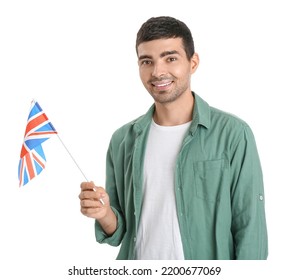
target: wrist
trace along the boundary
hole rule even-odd
[[[102,228],[106,233],[106,234],[111,235],[116,231],[117,227],[117,218],[114,212],[110,206],[108,206],[107,213],[105,216],[97,220],[101,226]]]

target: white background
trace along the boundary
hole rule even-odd
[[[85,180],[56,136],[45,142],[43,146],[47,159],[46,169],[26,186],[19,188],[17,174],[18,162],[31,101],[34,97],[38,101],[57,130],[61,138],[87,177],[98,185],[105,185],[105,154],[111,135],[116,128],[144,113],[153,101],[143,87],[139,78],[135,48],[136,34],[142,23],[152,16],[169,15],[184,21],[191,29],[200,59],[200,66],[192,78],[192,89],[213,106],[237,115],[248,123],[254,132],[263,168],[265,186],[267,219],[269,239],[269,258],[267,262],[232,266],[238,276],[279,276],[287,262],[287,162],[287,111],[285,99],[288,90],[287,81],[288,50],[287,33],[287,8],[284,0],[258,1],[230,1],[226,0],[210,1],[162,1],[91,1],[81,0],[19,1],[0,1],[0,99],[1,145],[0,168],[1,176],[0,199],[0,275],[1,279],[26,279],[36,277],[40,279],[68,279],[67,272],[73,265],[80,267],[103,265],[119,265],[114,260],[119,249],[95,243],[93,221],[80,214],[78,197],[80,182]],[[215,262],[226,267],[226,273],[232,267],[225,262]]]

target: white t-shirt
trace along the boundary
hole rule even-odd
[[[178,154],[180,150],[185,135],[190,126],[191,122],[176,126],[159,126],[152,120],[148,137],[144,161],[144,173],[143,204],[137,236],[136,247],[136,258],[150,260],[169,260],[184,259],[182,243],[179,229],[179,225],[177,216],[174,181],[175,166]]]

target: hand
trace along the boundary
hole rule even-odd
[[[82,182],[81,185],[81,191],[79,196],[81,209],[81,213],[86,216],[91,218],[98,219],[96,220],[101,219],[107,216],[108,211],[110,208],[109,197],[104,188],[100,187],[96,187],[94,183],[92,182]],[[104,205],[101,203],[100,198],[104,204]]]
[[[79,196],[82,214],[88,217],[96,219],[99,223],[104,231],[105,231],[108,236],[112,235],[116,231],[117,227],[117,218],[110,206],[109,196],[105,190],[101,187],[96,187],[93,182],[82,182],[81,185],[81,191]],[[101,203],[100,198],[104,203],[104,205]]]

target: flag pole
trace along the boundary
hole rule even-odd
[[[70,156],[74,163],[82,174],[86,180],[88,182],[89,182],[88,178],[86,176],[83,171],[78,164],[70,152],[67,147],[62,140],[58,133],[57,134],[58,138],[69,155]],[[104,204],[104,202],[101,197],[99,200],[102,204],[103,206]],[[93,188],[94,191],[97,191],[95,190],[97,189]]]

